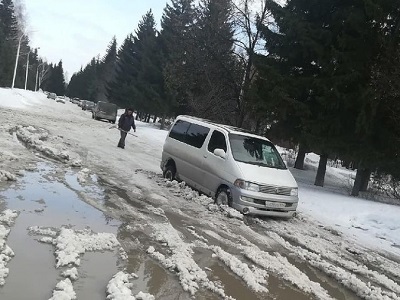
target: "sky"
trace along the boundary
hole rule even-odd
[[[91,59],[99,54],[103,56],[111,39],[115,34],[119,47],[127,35],[135,31],[138,23],[148,10],[152,9],[158,27],[159,26],[163,10],[168,0],[25,0],[28,33],[31,47],[35,48],[40,47],[38,54],[49,62],[57,63],[62,59],[64,70],[67,74],[67,80],[71,78],[72,74],[80,70],[81,66],[85,66]]]

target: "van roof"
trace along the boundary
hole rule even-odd
[[[248,136],[251,136],[268,140],[269,141],[266,137],[260,136],[248,130],[241,128],[233,126],[215,123],[215,122],[209,120],[191,116],[185,115],[181,115],[176,118],[178,119],[186,120],[188,121],[193,120],[209,124],[214,126],[225,130],[229,133],[233,133],[240,134]]]

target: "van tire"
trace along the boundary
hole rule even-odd
[[[228,187],[220,187],[217,192],[215,198],[215,204],[220,205],[227,205],[230,207],[232,207],[232,203],[233,201],[231,193]]]
[[[171,181],[175,180],[176,170],[175,166],[172,164],[168,164],[165,168],[164,172],[163,173],[163,177],[168,180]]]

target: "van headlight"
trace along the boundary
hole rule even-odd
[[[234,183],[234,185],[242,189],[248,190],[250,191],[259,192],[260,188],[260,186],[256,184],[239,179],[237,179]]]
[[[293,188],[292,190],[291,188],[291,192],[290,195],[293,196],[298,196],[298,188]]]

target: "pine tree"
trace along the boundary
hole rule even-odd
[[[115,76],[117,59],[117,44],[116,39],[117,38],[113,37],[106,51],[106,53],[99,65],[99,70],[98,74],[99,80],[99,84],[97,97],[96,101],[108,101],[107,96],[107,85],[114,80]]]
[[[176,114],[185,114],[190,112],[188,104],[188,100],[190,81],[190,77],[186,76],[191,72],[190,68],[194,65],[189,60],[194,58],[189,54],[194,52],[193,49],[195,47],[193,30],[195,21],[195,12],[193,0],[172,0],[170,6],[168,3],[164,10],[161,23],[162,30],[160,35],[165,58],[164,77],[166,88],[166,93],[171,107],[176,106]]]
[[[136,34],[133,39],[133,46],[134,54],[133,67],[137,73],[133,77],[132,86],[132,90],[134,98],[134,104],[138,110],[148,113],[157,114],[163,113],[165,110],[164,103],[164,80],[162,71],[163,63],[162,52],[160,48],[160,44],[155,27],[154,17],[151,10],[144,15],[142,20],[139,22]]]
[[[48,77],[43,83],[45,90],[55,93],[58,95],[65,95],[66,86],[65,83],[64,73],[62,64],[62,60],[56,65],[50,65],[49,75]]]
[[[15,61],[16,50],[16,46],[18,42],[19,35],[18,34],[18,21],[15,15],[14,6],[12,0],[1,0],[0,5],[0,55],[1,59],[0,66],[0,86],[10,86],[12,81],[13,69]]]
[[[133,53],[134,55],[133,44],[133,36],[129,34],[124,41],[118,52],[114,80],[113,80],[107,84],[107,96],[110,101],[117,104],[122,107],[133,105],[134,99],[131,92],[131,88],[133,77],[137,72],[132,67],[134,62]]]
[[[362,156],[361,152],[367,153],[366,149],[370,149],[371,142],[368,138],[371,124],[376,115],[373,106],[373,92],[370,85],[371,67],[381,48],[379,35],[379,31],[385,24],[385,14],[381,14],[382,4],[389,1],[383,0],[371,6],[369,1],[348,1],[344,2],[328,1],[290,0],[284,8],[270,1],[269,5],[277,24],[274,30],[265,26],[263,30],[268,54],[259,68],[266,99],[271,101],[277,115],[278,123],[293,136],[299,135],[315,152],[322,154],[315,184],[323,186],[327,157],[331,154],[355,160]]]
[[[190,59],[194,64],[191,78],[193,82],[193,87],[190,93],[190,104],[194,114],[202,117],[206,117],[216,121],[231,124],[235,124],[235,117],[236,105],[235,100],[239,92],[236,85],[237,63],[234,57],[233,48],[233,25],[230,20],[231,12],[231,1],[227,0],[202,0],[197,11],[197,19],[195,31],[195,46]]]

